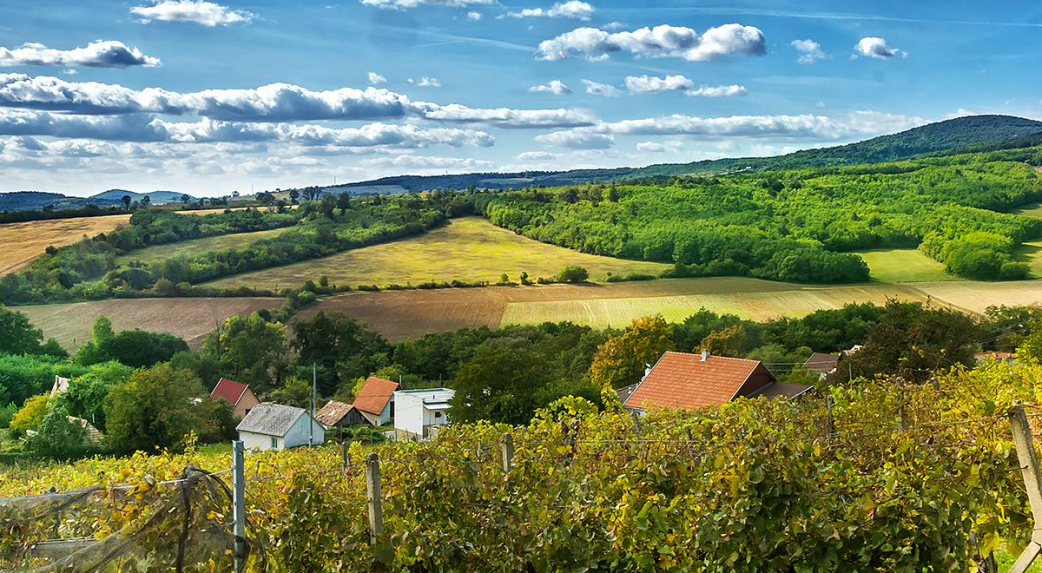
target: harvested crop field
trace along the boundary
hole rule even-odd
[[[929,283],[915,283],[916,287],[939,303],[946,304],[973,312],[983,312],[988,306],[1005,305],[1010,306],[1019,305],[1042,304],[1042,280],[1025,280],[1023,281],[989,282],[981,281],[956,281]]]
[[[224,251],[244,248],[257,241],[279,236],[295,227],[285,227],[261,231],[214,236],[149,247],[133,251],[116,259],[119,265],[125,264],[131,261],[139,261],[148,264],[179,256],[186,256],[191,257],[213,251]]]
[[[442,283],[456,280],[467,282],[487,281],[495,284],[505,272],[515,283],[523,270],[534,280],[538,277],[552,277],[566,265],[581,265],[588,270],[592,281],[604,281],[609,274],[626,275],[635,273],[657,275],[672,266],[659,263],[626,260],[586,254],[532,240],[493,225],[483,218],[468,217],[449,221],[445,225],[416,237],[349,251],[332,256],[239,275],[212,282],[207,285],[222,288],[250,287],[272,289],[301,286],[308,280],[316,280],[326,275],[333,284],[415,285],[430,281]]]
[[[239,298],[122,299],[75,303],[17,307],[17,311],[26,313],[35,327],[42,329],[45,337],[57,339],[65,348],[72,350],[90,338],[92,325],[99,316],[106,316],[112,321],[114,330],[139,329],[156,332],[166,332],[185,339],[191,346],[196,347],[201,343],[204,336],[215,328],[215,323],[235,314],[251,313],[266,308],[277,309],[284,302],[279,298],[243,297]]]
[[[14,223],[0,224],[0,245],[4,246],[0,254],[0,276],[15,272],[29,264],[35,258],[43,254],[48,246],[61,247],[77,242],[84,237],[110,231],[129,221],[130,214],[120,214],[91,217],[83,217]]]

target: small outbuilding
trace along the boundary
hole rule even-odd
[[[803,365],[808,371],[817,372],[820,378],[823,380],[836,371],[838,367],[840,356],[838,355],[816,352],[814,352]]]
[[[374,426],[381,426],[393,421],[395,414],[394,394],[399,387],[398,383],[374,376],[369,376],[353,402],[353,406],[365,419],[368,423]]]
[[[54,381],[49,396],[52,398],[68,390],[70,382],[69,378],[59,376],[55,375]]]
[[[352,404],[338,401],[330,400],[319,411],[316,415],[316,419],[327,429],[336,427],[339,428],[369,423],[362,415]]]
[[[325,438],[325,428],[305,410],[297,407],[268,403],[261,403],[251,409],[236,428],[239,433],[239,438],[247,449],[258,450],[281,450],[311,443],[315,445],[323,443]]]
[[[425,440],[435,436],[440,429],[448,424],[449,401],[454,395],[454,391],[447,388],[432,388],[428,389],[406,390],[396,390],[394,398],[396,407],[395,422],[395,435],[397,439]]]
[[[247,384],[244,384],[228,379],[222,377],[211,393],[210,398],[220,398],[225,400],[233,405],[233,417],[237,419],[243,419],[251,410],[261,402]]]

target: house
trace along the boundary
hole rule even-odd
[[[810,390],[809,386],[779,382],[771,372],[759,361],[710,355],[709,351],[703,350],[701,354],[695,354],[669,351],[664,353],[624,402],[625,408],[642,413],[649,409],[694,409],[723,404],[741,397],[763,396],[770,398],[781,396],[796,397]]]
[[[368,423],[374,426],[382,426],[392,421],[395,415],[394,394],[399,387],[398,383],[370,375],[355,399],[353,405],[365,419]]]
[[[243,441],[246,448],[256,450],[280,450],[302,445],[315,444],[323,444],[325,437],[325,428],[302,408],[269,403],[260,403],[251,409],[238,425],[236,429],[239,433],[239,439]]]
[[[975,361],[979,364],[986,361],[991,360],[1012,364],[1015,360],[1014,354],[1010,352],[1001,352],[996,351],[992,352],[983,352],[975,353]]]
[[[81,426],[86,430],[85,443],[90,444],[99,444],[102,439],[102,434],[95,426],[85,419],[72,416],[67,416],[68,421]]]
[[[316,415],[316,419],[327,429],[336,427],[338,428],[369,423],[353,405],[348,403],[331,400],[322,407]]]
[[[805,369],[818,373],[820,378],[823,380],[828,376],[834,373],[838,368],[840,356],[831,354],[817,352],[813,352],[812,354],[803,365]]]
[[[621,403],[625,404],[639,384],[639,382],[617,389],[616,391],[618,395],[619,399]],[[647,372],[645,372],[646,377]]]
[[[55,377],[49,397],[52,398],[68,390],[70,379],[56,375]]]
[[[396,439],[427,439],[436,435],[439,430],[448,423],[449,400],[454,396],[454,391],[446,388],[429,388],[431,389],[401,390],[394,392],[395,416],[394,421]]]
[[[249,413],[251,409],[258,405],[260,402],[252,390],[247,385],[228,379],[222,377],[211,393],[210,398],[221,398],[227,401],[233,405],[233,417],[237,419],[242,419]]]

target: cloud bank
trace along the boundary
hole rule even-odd
[[[571,58],[581,58],[592,61],[605,61],[615,52],[628,52],[640,58],[679,58],[691,61],[710,61],[726,55],[763,55],[767,52],[764,35],[758,28],[736,24],[728,24],[711,28],[700,35],[691,28],[666,25],[613,33],[590,27],[579,28],[540,43],[538,48],[539,60],[559,60]]]
[[[0,47],[0,66],[6,67],[15,66],[76,66],[102,68],[124,68],[140,66],[149,67],[159,66],[161,62],[159,58],[145,55],[137,48],[131,48],[122,42],[109,40],[91,42],[85,47],[68,50],[54,49],[38,43],[27,43],[15,48]]]
[[[577,0],[571,0],[566,2],[554,4],[551,8],[547,9],[540,8],[528,9],[524,9],[518,12],[508,12],[507,16],[514,18],[545,17],[554,18],[566,18],[584,20],[589,20],[595,10],[590,4]]]

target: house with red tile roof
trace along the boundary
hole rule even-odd
[[[640,412],[655,409],[696,409],[724,404],[740,397],[764,396],[770,398],[781,396],[796,397],[810,390],[809,386],[779,382],[771,372],[760,361],[711,355],[709,351],[704,351],[700,354],[667,351],[649,371],[624,402],[626,408]]]
[[[249,411],[260,403],[257,397],[247,384],[244,384],[228,379],[222,377],[213,390],[210,395],[211,398],[220,398],[225,400],[233,405],[233,417],[237,419],[243,419],[249,412]]]
[[[353,406],[372,426],[379,426],[390,423],[394,418],[394,393],[399,387],[398,383],[374,376],[369,376],[353,402]]]

